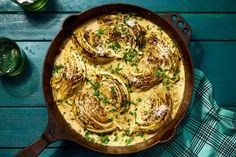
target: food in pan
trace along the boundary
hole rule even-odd
[[[74,30],[63,43],[60,48],[60,52],[55,60],[54,67],[52,71],[51,84],[54,99],[62,115],[69,125],[79,134],[89,141],[105,145],[114,146],[122,146],[135,144],[146,140],[161,132],[175,117],[180,105],[183,95],[185,83],[183,62],[181,54],[175,43],[161,27],[145,19],[134,14],[112,13],[95,18],[88,21]]]

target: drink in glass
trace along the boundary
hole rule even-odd
[[[15,2],[20,5],[21,5],[21,6],[24,10],[31,11],[36,11],[42,8],[43,7],[44,7],[48,0],[14,0],[14,2]]]
[[[16,43],[10,39],[9,38],[1,37],[0,38],[0,75],[3,75],[14,76],[19,74],[24,70],[26,62],[26,57],[24,52],[20,50],[20,49]]]

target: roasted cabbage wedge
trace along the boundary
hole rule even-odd
[[[77,93],[75,101],[74,112],[79,123],[83,126],[88,130],[92,132],[99,133],[105,133],[110,132],[117,128],[116,124],[116,120],[119,116],[121,114],[125,113],[129,108],[129,94],[124,84],[116,77],[106,72],[102,72],[96,75],[95,79],[86,79],[86,83],[82,89]]]
[[[164,41],[158,38],[158,33],[150,32],[145,35],[142,48],[138,50],[135,54],[133,51],[129,52],[129,58],[125,60],[127,64],[123,71],[119,72],[128,80],[129,87],[130,86],[132,91],[138,92],[147,90],[158,84],[162,83],[165,78],[173,82],[177,80],[176,75],[179,71],[180,60],[182,60],[180,55],[176,48],[166,45]],[[146,52],[140,56],[141,52]]]
[[[75,31],[74,35],[77,40],[78,44],[83,48],[86,55],[91,61],[102,64],[107,63],[115,59],[122,59],[124,54],[127,50],[131,48],[135,49],[141,47],[145,33],[145,29],[135,22],[130,15],[126,14],[122,14],[118,15],[117,14],[113,14],[109,15],[101,16],[96,22],[99,28],[95,29],[92,27],[87,27],[85,26],[80,29]]]
[[[150,92],[150,95],[146,98],[144,103],[140,104],[136,112],[136,117],[135,121],[136,123],[139,127],[139,129],[145,132],[155,132],[159,129],[164,127],[164,126],[168,124],[169,121],[171,121],[172,105],[172,100],[170,92],[164,87],[162,86],[163,87],[158,87],[157,90]]]
[[[85,81],[85,75],[86,71],[85,66],[78,53],[75,47],[71,47],[70,49],[72,49],[69,54],[67,51],[69,47],[65,47],[63,50],[63,57],[61,57],[58,63],[54,65],[52,72],[51,85],[51,86],[55,92],[54,93],[54,99],[57,101],[61,101],[66,99],[75,94],[83,85]]]

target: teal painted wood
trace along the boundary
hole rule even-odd
[[[63,21],[66,17],[70,15],[69,13],[62,13],[64,14],[58,13],[57,14],[51,13],[46,14],[44,13],[40,13],[28,14],[20,13],[18,14],[0,14],[0,36],[6,36],[12,38],[16,40],[52,40],[61,27]],[[186,20],[189,24],[193,31],[193,35],[192,39],[197,40],[236,40],[236,14],[187,14],[183,13],[182,15]]]
[[[47,116],[48,116],[46,108],[40,108],[34,107],[36,108],[31,108],[27,107],[29,108],[0,108],[0,141],[0,151],[1,153],[1,149],[8,148],[20,148],[24,147],[28,145],[37,139],[43,132],[46,127],[47,123]],[[82,146],[76,144],[71,142],[60,142],[62,141],[51,144],[49,147],[52,148],[60,147],[61,148],[82,148]],[[232,108],[227,108],[236,112],[236,108]]]
[[[47,49],[49,45],[49,42],[20,42],[18,43],[22,50],[26,53],[28,60],[26,68],[24,72],[23,73],[16,77],[0,77],[0,106],[45,106],[44,103],[44,99],[42,93],[42,83],[41,78],[42,74],[43,62]]]
[[[236,100],[235,96],[236,92],[236,64],[235,60],[236,56],[236,47],[235,42],[191,42],[190,47],[191,55],[193,59],[194,67],[198,68],[204,72],[212,84],[214,89],[214,95],[218,105],[223,106],[235,106],[236,108]]]
[[[235,84],[236,76],[236,64],[235,60],[236,56],[236,42],[220,42],[212,41],[208,42],[204,41],[195,41],[190,43],[190,50],[193,60],[195,68],[198,68],[205,72],[209,79],[212,83],[215,90],[215,97],[220,106],[235,106],[236,102],[235,96],[236,90],[236,82]],[[19,46],[24,50],[29,59],[29,65],[25,72],[19,77],[12,78],[0,77],[0,106],[45,106],[43,95],[42,93],[41,78],[43,62],[44,57],[49,46],[50,42],[18,42]]]
[[[65,17],[73,13],[77,13],[89,8],[102,4],[114,2],[130,3],[145,7],[157,12],[180,12],[193,29],[193,41],[190,45],[190,49],[195,67],[201,69],[212,83],[215,90],[215,98],[219,105],[236,112],[236,101],[235,97],[236,89],[236,61],[235,63],[236,54],[236,0],[230,0],[225,1],[219,0],[200,0],[196,1],[178,0],[149,0],[145,1],[137,0],[130,1],[126,0],[100,0],[92,1],[82,0],[78,1],[58,0],[50,0],[46,7],[38,13],[26,13],[17,5],[8,0],[1,0],[0,5],[0,36],[7,36],[19,41],[18,43],[25,51],[29,59],[29,65],[24,75],[14,79],[4,78],[0,78],[0,156],[7,157],[13,156],[23,147],[31,143],[41,135],[47,124],[47,112],[42,93],[41,78],[43,59],[50,43],[43,40],[52,40],[59,29]],[[95,156],[101,157],[105,155],[88,150],[76,144],[69,142],[57,142],[51,145],[46,150],[42,152],[41,157],[56,156]],[[20,40],[25,40],[30,42],[23,42]],[[227,42],[222,41],[227,40]]]
[[[95,152],[84,148],[70,149],[64,149],[48,148],[50,149],[46,149],[38,156],[41,157],[96,157],[129,157],[133,156],[133,154],[125,155],[111,155]],[[21,149],[0,149],[0,156],[3,157],[11,157],[15,155]]]
[[[46,127],[48,117],[46,108],[1,108],[0,111],[0,142],[0,148],[7,147],[24,147],[32,142],[38,138],[43,132]]]
[[[1,114],[0,123],[0,139],[1,137],[0,146],[0,151],[1,153],[1,149],[5,148],[14,147],[24,147],[29,144],[35,140],[41,135],[45,128],[47,123],[47,113],[46,108],[23,108],[9,109],[3,108],[5,109],[0,109],[0,116]],[[82,146],[69,142],[57,142],[52,144],[48,147],[53,148],[57,147],[64,148],[82,148]],[[233,111],[236,111],[235,107]]]
[[[133,4],[141,6],[152,9],[152,10],[160,12],[235,12],[236,10],[236,4],[235,0],[227,0],[227,2],[220,0],[199,0],[195,1],[183,0],[170,0],[172,1],[166,0],[148,0],[144,1],[140,0],[101,0],[92,1],[82,0],[78,1],[64,0],[49,0],[49,2],[45,9],[42,11],[49,11],[70,12],[81,11],[98,5],[110,3],[124,3]],[[23,10],[17,5],[13,3],[9,0],[1,0],[0,12],[4,12],[21,11]]]

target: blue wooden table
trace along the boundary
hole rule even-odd
[[[175,12],[179,12],[187,21],[193,30],[193,34],[190,45],[190,49],[195,68],[201,69],[208,77],[212,83],[215,90],[214,94],[215,98],[219,105],[230,110],[236,111],[236,0],[230,0],[225,1],[219,0],[171,0],[148,0],[144,1],[140,0],[132,0],[134,1],[122,0],[118,1],[114,0],[54,0],[50,0],[44,9],[39,12],[31,13],[24,12],[20,7],[8,0],[0,0],[0,35],[14,39],[25,52],[28,58],[28,65],[25,71],[17,77],[12,78],[4,77],[0,77],[0,156],[5,157],[12,156],[39,137],[44,130],[47,124],[47,111],[42,93],[41,79],[43,60],[49,45],[59,29],[64,19],[70,14],[77,13],[97,5],[118,2],[135,4],[152,10],[158,13]],[[76,144],[69,142],[56,142],[47,147],[40,156],[44,157],[51,156],[60,157],[65,156],[69,157],[80,156],[108,156],[103,154],[91,151]]]

